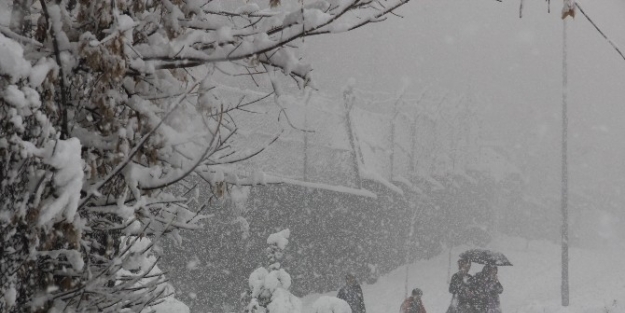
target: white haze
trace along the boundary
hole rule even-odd
[[[391,92],[399,90],[403,79],[411,80],[410,91],[418,92],[430,86],[477,99],[478,113],[483,120],[483,138],[503,143],[513,161],[522,171],[534,195],[539,198],[549,198],[559,204],[561,175],[562,39],[561,1],[552,1],[550,14],[546,1],[524,0],[523,18],[519,18],[519,1],[505,1],[501,3],[491,0],[462,1],[456,0],[421,0],[410,2],[397,13],[405,18],[392,17],[388,21],[347,34],[338,34],[328,38],[309,40],[306,57],[315,65],[315,76],[322,91],[338,93],[350,77],[356,78],[356,87]],[[591,198],[597,209],[620,213],[625,191],[625,148],[624,103],[625,61],[578,11],[576,18],[567,20],[568,26],[569,185],[571,194]],[[617,0],[578,1],[584,10],[617,45],[625,46],[625,2]],[[575,211],[575,204],[572,199],[570,205]],[[557,204],[552,210],[560,210]]]

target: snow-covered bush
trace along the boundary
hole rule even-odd
[[[263,151],[236,151],[229,143],[237,132],[237,124],[228,113],[274,95],[280,97],[276,70],[292,77],[302,86],[310,85],[310,66],[296,57],[298,38],[354,29],[368,23],[379,21],[406,1],[319,0],[315,2],[273,1],[271,9],[266,2],[219,0],[183,1],[179,0],[51,1],[14,0],[9,21],[0,21],[0,235],[0,312],[39,311],[139,311],[159,301],[165,294],[157,286],[161,280],[153,280],[138,292],[134,283],[120,283],[119,273],[132,263],[133,254],[128,252],[138,239],[122,246],[123,238],[153,238],[142,253],[159,254],[159,237],[168,236],[178,239],[179,229],[197,229],[203,216],[201,210],[228,192],[227,184],[248,185],[259,181],[253,177],[241,177],[227,166]],[[192,173],[211,184],[211,200],[198,211],[189,210],[185,199],[169,192],[167,188],[182,181]],[[142,281],[149,272],[129,270],[123,280]],[[149,260],[154,268],[159,258]],[[191,190],[182,190],[179,195],[186,195]]]
[[[267,249],[268,267],[260,267],[253,271],[249,279],[249,293],[250,301],[245,312],[254,313],[297,313],[301,312],[301,300],[290,293],[289,289],[291,285],[291,277],[281,266],[280,262],[284,255],[284,251],[288,243],[290,231],[287,229],[270,235],[267,241],[269,245]]]
[[[330,296],[322,296],[313,303],[313,307],[314,313],[351,313],[351,309],[348,303],[345,301],[336,297]]]

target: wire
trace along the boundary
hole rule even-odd
[[[588,20],[602,36],[606,39],[619,54],[625,61],[625,56],[620,50],[604,33],[594,22],[584,11],[579,4],[580,3],[575,3],[576,6],[580,11]]]

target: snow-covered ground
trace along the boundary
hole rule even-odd
[[[560,293],[561,279],[561,250],[559,245],[543,241],[530,241],[528,246],[524,239],[503,237],[490,244],[489,248],[503,252],[515,266],[509,267],[500,267],[499,277],[504,289],[501,299],[503,312],[508,313],[586,313],[625,312],[625,245],[621,244],[592,249],[570,248],[570,306],[566,308],[561,307]],[[428,313],[445,313],[451,298],[447,290],[449,256],[445,253],[430,260],[419,261],[409,266],[408,284],[409,290],[418,286],[424,291],[423,300]],[[374,285],[362,285],[367,313],[393,313],[398,311],[405,292],[406,268],[402,267],[379,279]],[[312,313],[312,303],[322,295],[314,294],[303,298],[303,313]],[[459,247],[452,250],[454,271],[456,258],[461,252],[470,247]],[[480,270],[482,266],[474,263],[470,271],[471,275]],[[333,291],[325,295],[336,295]]]

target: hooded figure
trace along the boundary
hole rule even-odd
[[[355,277],[353,274],[346,274],[346,285],[341,288],[337,294],[337,298],[344,300],[348,303],[353,313],[366,313],[366,312],[362,290]]]
[[[412,292],[411,296],[405,299],[400,308],[400,313],[427,313],[422,301],[421,297],[423,293],[419,288],[415,288]]]
[[[473,278],[468,272],[469,272],[471,265],[471,261],[467,259],[459,259],[458,262],[459,271],[452,276],[449,288],[449,291],[452,295],[452,301],[446,313],[471,313],[475,312],[471,305],[471,301],[473,296],[470,283]]]

